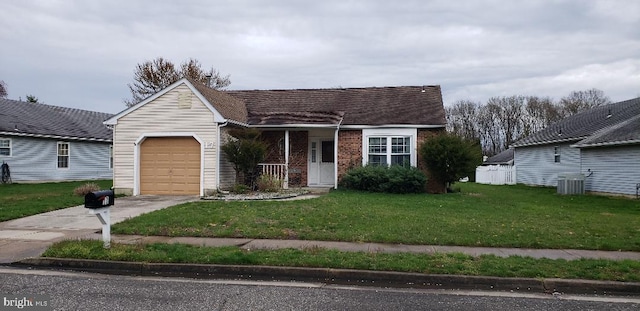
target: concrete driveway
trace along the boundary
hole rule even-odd
[[[60,240],[81,239],[93,235],[101,229],[102,225],[96,216],[89,214],[89,210],[81,206],[77,206],[22,218],[4,222],[0,222],[0,263],[8,263],[41,255],[48,246]],[[200,197],[190,196],[136,196],[130,197],[116,198],[115,204],[111,209],[111,222],[114,224],[142,214],[191,201],[197,201]]]

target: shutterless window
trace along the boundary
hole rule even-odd
[[[368,164],[373,165],[387,165],[387,137],[370,137],[368,144]]]
[[[6,139],[0,138],[0,156],[11,156],[11,139]]]
[[[334,141],[322,141],[322,154],[321,152],[322,160],[321,158],[322,163],[333,163],[334,161]]]
[[[411,136],[403,136],[401,137],[369,137],[368,142],[368,164],[375,165],[410,165],[411,157]]]
[[[554,162],[556,163],[560,163],[561,161],[560,148],[558,147],[554,147]]]
[[[68,168],[69,166],[69,143],[63,142],[58,142],[57,147],[57,167],[60,168]]]
[[[410,137],[391,137],[391,166],[396,164],[401,165],[410,165],[411,141]]]

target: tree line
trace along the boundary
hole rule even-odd
[[[576,113],[602,105],[610,104],[611,100],[600,90],[594,88],[583,91],[573,91],[567,96],[555,101],[549,97],[527,96],[520,95],[497,97],[493,97],[483,103],[466,100],[459,100],[451,106],[446,108],[447,128],[448,132],[465,139],[479,143],[484,155],[491,156],[503,151],[516,141],[543,129],[553,123]]]

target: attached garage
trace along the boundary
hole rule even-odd
[[[148,137],[140,144],[140,194],[169,195],[200,195],[201,165],[201,147],[199,142],[192,137]]]

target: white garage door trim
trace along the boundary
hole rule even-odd
[[[204,196],[204,142],[196,133],[190,132],[154,132],[150,133],[142,133],[134,143],[135,146],[134,151],[134,184],[133,195],[140,195],[140,147],[142,143],[146,138],[159,137],[193,137],[200,145],[200,187],[199,191],[201,197]]]

